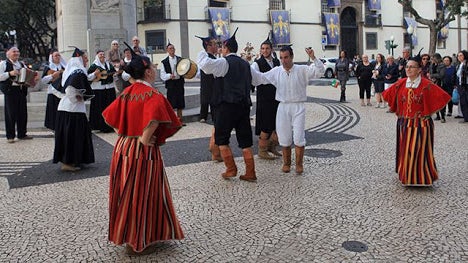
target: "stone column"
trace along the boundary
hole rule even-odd
[[[89,10],[88,1],[64,0],[56,0],[57,8],[57,30],[58,40],[57,38],[58,49],[67,57],[69,57],[74,49],[68,46],[76,46],[83,49],[86,49],[88,45],[87,40],[87,30],[89,27],[89,21],[88,16]]]

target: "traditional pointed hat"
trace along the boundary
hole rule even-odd
[[[409,61],[410,60],[417,62],[420,66],[422,64],[422,60],[421,51],[424,49],[422,48],[421,48],[416,56],[411,57],[407,60]]]
[[[168,44],[167,42],[166,48],[170,46],[171,45],[173,45],[168,38]]]
[[[211,37],[201,37],[196,35],[194,36],[202,40],[202,44],[204,49],[208,48],[207,47],[207,46],[212,39],[214,39],[214,38],[210,36]]]
[[[233,33],[231,37],[223,42],[223,45],[227,47],[232,53],[237,53],[238,49],[238,44],[236,40],[235,36],[237,32],[238,28],[237,27],[234,33]]]
[[[141,56],[135,53],[135,52],[130,46],[128,43],[124,42],[125,45],[129,48],[131,53],[132,53],[132,58],[129,64],[125,66],[124,65],[124,70],[129,74],[130,74],[132,78],[136,79],[140,79],[144,77],[144,73],[147,68],[151,65],[151,62],[149,58],[145,56]]]
[[[78,57],[82,56],[85,52],[78,48],[79,47],[73,46],[68,46],[74,48],[75,48],[74,53],[73,51],[72,57]]]
[[[261,45],[267,44],[268,46],[269,44],[272,49],[273,45],[273,44],[270,39],[270,32],[269,32],[267,37],[265,41],[263,41]]]

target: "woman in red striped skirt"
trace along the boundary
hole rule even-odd
[[[143,57],[133,54],[132,60],[125,70],[137,81],[125,90],[120,95],[103,113],[106,123],[113,127],[119,136],[114,148],[110,171],[109,210],[109,240],[117,245],[126,244],[128,254],[146,254],[154,251],[154,244],[158,241],[176,239],[181,240],[184,236],[173,206],[169,184],[167,179],[159,146],[164,143],[166,139],[176,133],[180,129],[181,124],[169,103],[162,94],[152,87],[156,77],[155,67],[147,57]]]
[[[433,149],[434,137],[434,125],[431,115],[438,111],[445,106],[451,97],[438,86],[427,79],[421,77],[421,58],[419,54],[417,56],[410,59],[405,68],[407,77],[399,80],[388,89],[383,92],[383,96],[390,106],[390,110],[398,115],[397,128],[396,171],[402,184],[409,186],[431,186],[438,178],[438,173],[435,162]]]

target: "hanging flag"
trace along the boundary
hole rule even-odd
[[[444,9],[445,5],[445,0],[439,0],[440,8],[440,9]]]
[[[339,43],[340,28],[339,27],[339,17],[337,13],[323,13],[323,14],[325,21],[327,37],[327,45],[338,45]]]
[[[286,45],[290,44],[290,31],[289,12],[285,10],[271,10],[270,13],[272,28],[272,33],[273,43],[276,45]]]
[[[208,13],[209,11],[210,18],[212,25],[212,31],[213,37],[217,38],[223,41],[229,38],[229,36],[230,13],[228,8],[208,8]]]
[[[338,8],[342,5],[341,4],[340,0],[328,0],[328,8]]]
[[[444,40],[448,38],[449,34],[449,24],[445,25],[438,33],[438,39],[440,40]]]
[[[373,11],[380,10],[381,10],[381,0],[368,0],[368,9]]]

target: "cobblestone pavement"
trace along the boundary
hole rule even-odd
[[[440,177],[433,188],[410,188],[401,186],[394,171],[395,135],[396,120],[394,115],[373,107],[361,107],[357,95],[357,87],[353,85],[348,88],[349,103],[337,104],[338,90],[328,87],[310,86],[308,90],[307,117],[307,141],[305,164],[305,172],[302,176],[280,173],[280,159],[269,161],[255,158],[258,183],[240,182],[238,178],[228,181],[221,179],[223,164],[210,162],[207,146],[211,125],[191,122],[162,147],[176,210],[186,236],[182,241],[162,242],[156,253],[146,256],[132,257],[125,254],[124,248],[107,242],[108,162],[111,146],[116,138],[115,134],[94,134],[99,140],[97,162],[76,174],[61,173],[57,165],[51,164],[53,137],[50,132],[36,129],[29,132],[35,139],[8,144],[2,138],[0,143],[0,262],[468,262],[468,190],[466,178],[468,171],[468,126],[449,116],[446,123],[435,122],[435,154]],[[245,168],[238,151],[236,160],[241,174]],[[19,178],[31,184],[12,186]]]

